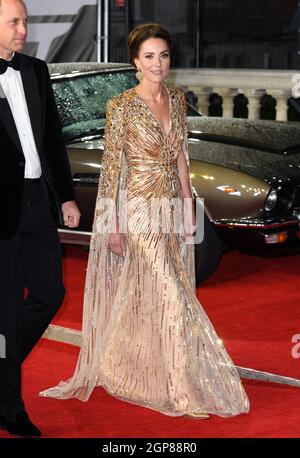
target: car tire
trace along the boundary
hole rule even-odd
[[[221,240],[216,231],[209,220],[205,214],[204,217],[204,237],[202,242],[198,244],[195,244],[195,263],[196,285],[198,286],[207,279],[211,276],[216,269],[221,259],[224,246]]]

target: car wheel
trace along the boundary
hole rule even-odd
[[[204,217],[204,237],[202,242],[198,244],[195,244],[195,262],[196,284],[197,286],[212,275],[212,274],[216,269],[220,261],[224,247],[222,242],[216,231],[209,220],[205,214]]]

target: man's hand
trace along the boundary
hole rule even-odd
[[[73,228],[78,227],[81,215],[79,210],[75,202],[76,201],[69,201],[62,204],[62,210],[64,222],[64,225],[68,227]]]

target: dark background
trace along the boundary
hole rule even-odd
[[[300,68],[300,56],[297,52],[300,47],[300,7],[296,0],[142,0],[110,0],[110,25],[109,60],[116,62],[128,61],[127,46],[127,40],[128,32],[137,24],[145,22],[159,22],[169,29],[174,40],[173,61],[173,67],[246,68],[269,69],[295,69]]]

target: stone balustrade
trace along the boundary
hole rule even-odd
[[[193,91],[198,99],[198,108],[203,114],[208,114],[209,102],[209,98],[212,93],[217,93],[222,97],[223,103],[223,117],[233,117],[234,103],[235,96],[239,94],[244,94],[248,101],[248,119],[259,119],[260,115],[261,99],[263,95],[267,94],[273,97],[276,101],[276,120],[287,121],[288,101],[292,96],[300,97],[300,93],[295,90],[297,76],[300,70],[265,70],[243,69],[206,69],[172,69],[168,79],[170,82],[180,86],[187,90]],[[300,81],[300,74],[297,79]]]

